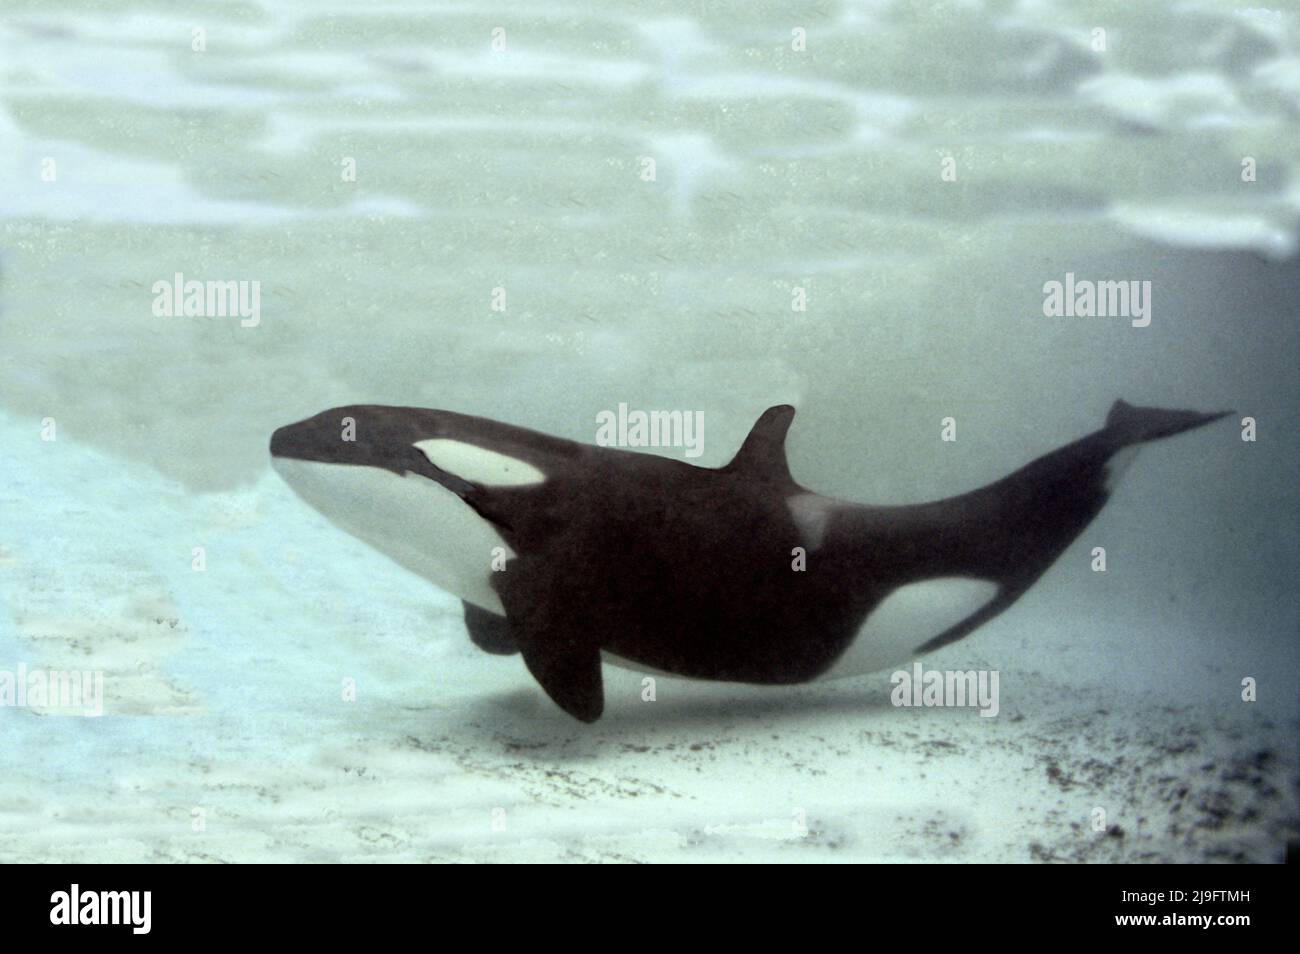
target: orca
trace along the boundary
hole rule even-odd
[[[1199,427],[1229,414],[1137,407],[1117,400],[1101,429],[1047,454],[992,484],[951,498],[904,506],[871,506],[833,499],[801,486],[791,476],[783,446],[796,409],[784,404],[764,411],[730,464],[708,469],[670,458],[575,442],[495,421],[444,410],[370,405],[336,407],[275,431],[269,444],[274,468],[304,500],[402,565],[462,598],[469,637],[487,653],[520,654],[527,669],[559,708],[585,722],[595,721],[603,711],[602,661],[681,677],[758,684],[792,684],[888,668],[961,639],[1020,599],[1107,503],[1121,459],[1138,445]]]

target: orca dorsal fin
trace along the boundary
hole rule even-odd
[[[788,405],[778,405],[767,409],[756,422],[739,450],[726,469],[734,471],[739,470],[760,474],[764,476],[792,482],[784,447],[785,438],[795,414],[795,407]]]

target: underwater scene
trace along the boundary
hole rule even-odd
[[[0,862],[1282,862],[1300,839],[1300,432],[1300,4],[1194,0],[610,0],[600,3],[283,0],[0,0]]]

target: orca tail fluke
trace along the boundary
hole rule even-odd
[[[1106,420],[1106,430],[1117,438],[1121,446],[1131,445],[1172,436],[1205,425],[1235,412],[1229,411],[1210,413],[1135,406],[1118,399],[1112,406]]]

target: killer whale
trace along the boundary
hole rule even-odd
[[[956,641],[1005,610],[1030,588],[1104,507],[1124,451],[1210,423],[1228,414],[1137,407],[1116,400],[1101,429],[1038,458],[991,485],[931,503],[884,507],[835,500],[800,486],[791,476],[783,445],[796,409],[784,404],[764,411],[729,465],[705,469],[678,460],[567,440],[492,420],[442,410],[374,405],[341,406],[275,430],[269,445],[273,466],[299,495],[339,525],[462,599],[470,639],[487,652],[519,655],[551,700],[580,721],[592,722],[603,712],[602,660],[683,677],[763,684],[788,684],[885,668]]]

